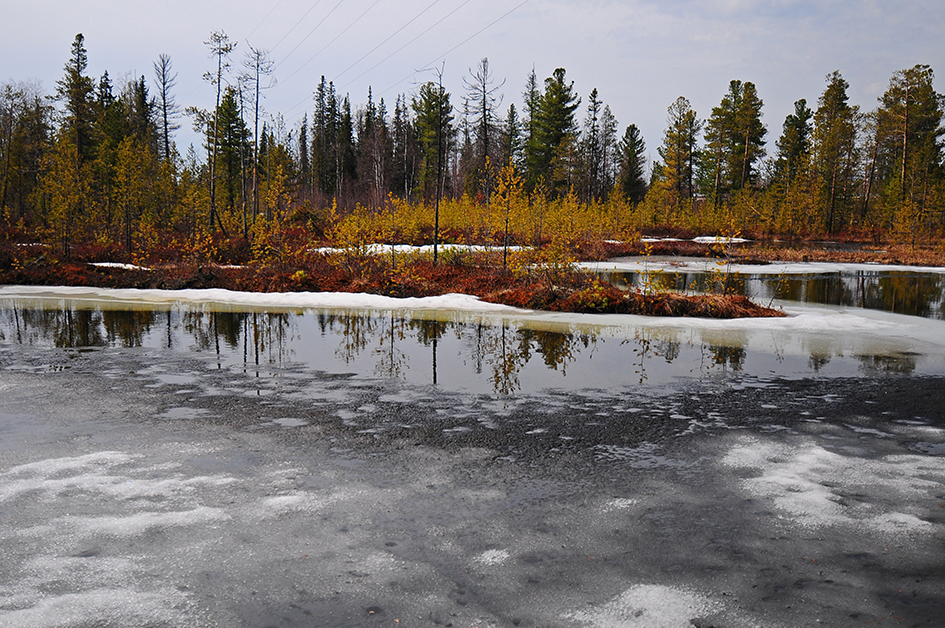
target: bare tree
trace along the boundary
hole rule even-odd
[[[245,71],[241,77],[247,81],[253,91],[254,103],[253,109],[254,127],[253,152],[253,177],[252,181],[253,199],[253,220],[259,214],[258,183],[258,145],[261,90],[272,88],[276,84],[271,79],[267,86],[261,86],[261,78],[272,74],[274,67],[274,63],[269,57],[268,51],[254,48],[247,44],[249,49],[246,53],[243,63]]]
[[[488,58],[483,58],[475,69],[470,69],[470,77],[463,79],[470,107],[470,112],[474,126],[476,159],[480,176],[481,190],[487,200],[490,196],[491,190],[488,168],[489,160],[496,162],[498,156],[494,154],[498,146],[499,142],[493,142],[494,137],[498,135],[497,116],[496,112],[503,98],[495,95],[505,85],[505,80],[495,86],[493,76],[489,68]]]
[[[176,121],[180,114],[180,110],[171,91],[176,84],[177,73],[172,71],[172,64],[169,55],[161,54],[158,59],[153,65],[158,93],[156,97],[159,119],[159,148],[162,152],[161,159],[171,160],[171,133],[180,128]]]
[[[226,235],[226,231],[216,212],[215,200],[216,186],[216,167],[219,131],[218,126],[218,113],[220,102],[224,70],[229,68],[228,56],[236,46],[223,31],[213,31],[208,41],[204,42],[210,49],[212,57],[217,59],[217,68],[215,73],[209,71],[204,74],[204,79],[217,87],[215,106],[212,117],[212,130],[210,172],[210,212],[209,221],[211,230],[215,221],[220,227],[221,231]]]

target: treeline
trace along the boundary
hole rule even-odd
[[[250,241],[291,225],[308,228],[316,237],[337,234],[344,216],[390,211],[394,204],[423,223],[424,208],[448,201],[456,232],[487,238],[504,229],[504,238],[541,242],[543,216],[554,214],[561,228],[576,228],[572,215],[580,214],[584,231],[600,215],[595,233],[610,238],[652,227],[809,237],[843,232],[915,240],[945,234],[945,170],[942,141],[945,98],[934,90],[932,68],[921,65],[894,73],[876,109],[865,113],[849,103],[848,84],[839,73],[830,74],[815,106],[799,99],[772,147],[762,118],[763,102],[753,83],[734,80],[707,119],[702,119],[683,96],[670,105],[658,161],[648,166],[642,132],[632,123],[619,133],[617,120],[594,89],[584,103],[561,68],[541,83],[533,69],[526,80],[522,108],[504,104],[486,58],[464,78],[465,92],[457,97],[444,90],[441,79],[423,84],[413,96],[397,95],[392,107],[368,93],[366,103],[355,108],[324,76],[314,89],[314,108],[290,129],[278,116],[265,116],[259,105],[273,67],[265,51],[249,48],[235,72],[230,65],[235,46],[224,33],[213,33],[207,43],[215,63],[206,76],[217,95],[212,110],[182,109],[173,96],[176,77],[169,56],[155,61],[153,82],[139,76],[116,88],[107,73],[96,80],[86,75],[87,57],[83,35],[77,35],[53,96],[28,83],[8,83],[0,88],[0,205],[8,234],[37,234],[69,255],[74,244],[91,242],[127,251],[157,246],[175,234],[191,244],[221,235]],[[192,148],[180,156],[172,138],[186,114],[205,139],[205,158]],[[495,205],[499,216],[484,220],[482,208]],[[478,215],[486,230],[460,224]],[[516,225],[538,233],[516,234]],[[412,230],[422,235],[431,221]]]

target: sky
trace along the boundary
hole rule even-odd
[[[364,104],[371,86],[375,101],[383,98],[391,113],[397,94],[414,95],[422,82],[436,79],[439,70],[456,109],[461,109],[465,82],[482,59],[486,57],[501,95],[503,116],[511,103],[521,112],[525,82],[533,67],[540,82],[561,66],[582,100],[577,119],[582,123],[592,88],[618,120],[620,135],[631,122],[641,128],[652,162],[666,126],[666,108],[679,96],[687,97],[700,118],[707,119],[734,79],[754,82],[763,101],[768,153],[772,155],[784,121],[798,99],[805,98],[813,109],[825,86],[825,76],[837,69],[850,84],[850,102],[871,111],[895,71],[926,63],[945,73],[945,4],[937,0],[874,1],[740,0],[377,0],[163,1],[101,0],[91,3],[68,0],[4,1],[4,37],[0,39],[0,82],[34,82],[46,93],[54,92],[77,32],[85,36],[89,76],[100,77],[106,70],[116,86],[142,74],[155,93],[153,64],[160,54],[169,55],[178,78],[174,92],[178,105],[212,109],[216,91],[201,75],[216,67],[205,44],[213,31],[224,31],[237,45],[231,56],[232,73],[239,71],[250,47],[267,51],[275,63],[274,86],[266,90],[262,104],[268,115],[280,115],[291,130],[313,106],[312,93],[323,75],[357,106]],[[200,144],[185,117],[175,137],[182,155],[190,143]],[[934,85],[943,92],[941,73]]]

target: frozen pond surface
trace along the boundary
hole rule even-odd
[[[211,294],[187,293],[6,288],[0,298],[0,626],[523,626],[630,627],[941,625],[945,601],[945,322],[857,309],[789,307],[787,320],[719,321],[525,313],[457,297],[396,302],[364,296]]]

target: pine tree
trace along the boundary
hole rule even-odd
[[[545,80],[545,89],[537,103],[537,109],[529,111],[532,124],[532,132],[526,147],[526,162],[529,188],[534,188],[540,181],[544,181],[550,192],[557,194],[568,193],[568,182],[560,176],[555,177],[555,159],[570,155],[571,149],[562,145],[566,141],[569,146],[575,143],[577,130],[573,114],[580,104],[581,100],[573,91],[573,83],[566,83],[564,68],[559,68],[554,71],[553,75]],[[570,172],[569,168],[559,167],[558,172]]]
[[[92,138],[93,130],[93,120],[92,97],[94,86],[92,79],[84,75],[87,65],[87,52],[84,46],[84,36],[80,33],[75,36],[69,60],[64,68],[65,76],[57,82],[57,98],[64,102],[66,113],[63,126],[72,134],[73,145],[76,152],[75,157],[76,167],[93,156]]]
[[[219,125],[218,114],[220,110],[223,79],[223,72],[229,68],[228,56],[236,46],[223,31],[215,32],[211,33],[210,39],[204,42],[210,49],[211,55],[217,62],[216,71],[209,71],[204,74],[204,79],[216,87],[216,99],[212,119],[212,135],[209,143],[211,148],[210,163],[210,202],[209,225],[210,229],[214,229],[214,223],[218,224],[223,232],[226,233],[216,211],[216,169],[219,140]]]
[[[668,126],[664,133],[663,144],[658,150],[664,164],[659,172],[670,195],[670,201],[675,206],[692,199],[694,194],[695,165],[699,158],[697,143],[702,124],[686,98],[680,96],[668,109]]]
[[[646,156],[645,158],[646,147],[641,133],[636,125],[632,124],[627,127],[619,146],[619,186],[622,193],[629,202],[636,204],[642,201],[646,194],[647,186],[645,176]]]
[[[719,203],[724,195],[743,188],[754,182],[756,174],[754,164],[763,156],[766,130],[761,121],[761,109],[763,104],[757,93],[753,83],[731,80],[728,91],[718,106],[714,107],[705,128],[706,147],[703,153],[700,176],[702,189]]]
[[[51,109],[36,85],[7,83],[0,90],[0,177],[0,209],[14,209],[14,218],[26,218],[30,209],[29,201],[38,186],[41,161],[49,146],[51,133]]]
[[[794,113],[787,116],[783,125],[782,135],[777,142],[777,155],[775,163],[776,175],[778,179],[789,182],[797,176],[799,164],[802,158],[810,154],[811,146],[812,120],[813,112],[807,105],[806,99],[800,99],[794,103]]]
[[[424,197],[429,199],[433,199],[442,183],[445,170],[445,158],[449,154],[456,132],[453,123],[453,108],[450,102],[450,94],[436,83],[428,82],[422,85],[417,96],[412,101],[412,108],[416,117],[415,123],[420,146],[420,172],[418,184]]]
[[[883,157],[880,167],[879,177],[890,191],[886,193],[890,204],[909,202],[924,208],[932,186],[942,179],[942,139],[945,134],[945,129],[942,125],[945,98],[933,90],[933,70],[928,65],[917,65],[912,68],[895,72],[886,90],[880,99],[880,106],[876,115],[879,152]]]
[[[590,94],[581,143],[581,150],[583,157],[583,166],[585,183],[582,196],[585,201],[597,200],[601,198],[602,188],[601,184],[604,156],[604,149],[600,121],[602,109],[602,104],[598,96],[598,92],[595,87]]]
[[[823,207],[823,224],[829,234],[840,228],[852,208],[854,176],[857,170],[859,156],[857,150],[857,127],[860,117],[858,107],[849,105],[847,92],[849,85],[836,70],[826,77],[828,85],[818,101],[818,108],[814,115],[814,127],[812,151],[820,188]]]

